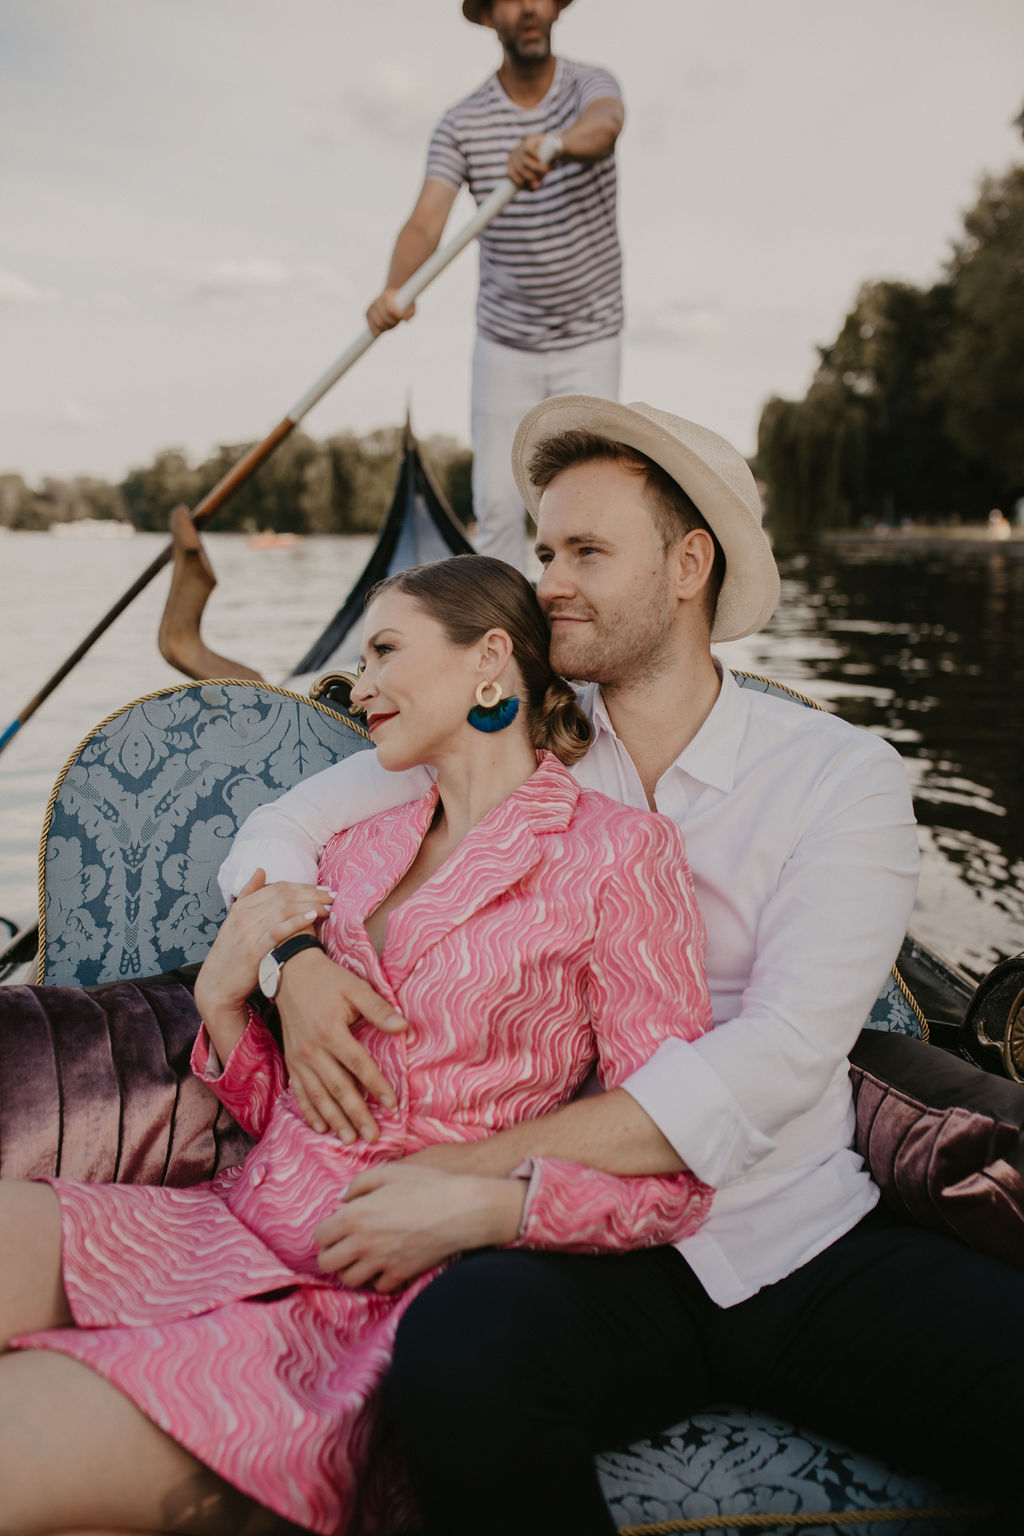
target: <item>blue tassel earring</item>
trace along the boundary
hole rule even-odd
[[[501,730],[510,725],[517,715],[519,707],[519,699],[515,695],[502,699],[500,685],[495,681],[491,683],[480,682],[475,692],[476,704],[470,710],[467,717],[468,721],[475,729],[485,732],[493,732]]]

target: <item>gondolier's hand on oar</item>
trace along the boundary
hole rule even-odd
[[[351,1027],[363,1019],[389,1034],[404,1031],[407,1022],[365,982],[322,952],[311,948],[293,957],[283,969],[277,999],[290,1084],[303,1115],[316,1131],[331,1131],[348,1144],[361,1137],[368,1142],[376,1141],[380,1130],[365,1100],[367,1094],[388,1110],[395,1108],[397,1097],[370,1054],[351,1034]]]
[[[386,288],[373,302],[366,311],[366,320],[371,331],[377,336],[399,324],[412,318],[415,313],[415,304],[410,305],[407,309],[401,311],[396,302],[397,288]]]
[[[546,138],[558,138],[557,134],[550,136],[538,134],[526,137],[510,152],[506,166],[506,176],[519,187],[530,191],[539,187],[551,168],[552,160],[540,158],[540,148]]]

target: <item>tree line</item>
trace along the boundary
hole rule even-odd
[[[821,528],[843,528],[867,522],[966,521],[984,518],[993,507],[1008,513],[1024,492],[1024,165],[1016,165],[1003,176],[985,178],[939,282],[927,289],[896,281],[865,282],[835,341],[819,348],[820,362],[804,400],[769,399],[760,416],[756,467],[764,483],[775,539],[792,541]],[[1024,133],[1024,111],[1016,124]]]
[[[296,430],[217,514],[212,526],[218,530],[253,531],[264,529],[314,534],[376,532],[390,505],[401,449],[402,429],[380,428],[362,436],[344,432],[319,442]],[[0,527],[45,530],[55,523],[85,519],[124,521],[141,531],[166,531],[170,510],[180,503],[193,507],[241,457],[250,444],[223,445],[200,463],[192,463],[183,449],[171,448],[160,451],[149,465],[131,469],[119,483],[83,476],[66,479],[46,478],[34,489],[18,474],[0,475]],[[465,524],[471,519],[471,451],[450,437],[436,436],[420,442],[420,448],[457,517]]]

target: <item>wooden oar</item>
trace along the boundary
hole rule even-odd
[[[190,513],[196,527],[203,526],[268,457],[333,386],[373,344],[377,337],[366,326],[353,342],[304,395],[263,441],[251,447]],[[98,639],[172,558],[174,545],[168,544],[110,609],[0,735],[0,753]],[[516,195],[519,187],[507,177],[497,186],[459,233],[429,258],[396,293],[396,307],[406,310],[445,267],[479,234]],[[554,135],[545,136],[538,154],[547,163],[553,158],[557,145]]]

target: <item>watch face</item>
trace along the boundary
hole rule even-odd
[[[280,966],[273,953],[269,952],[261,959],[258,970],[258,981],[260,989],[266,998],[270,999],[275,996],[279,984],[280,974]]]

